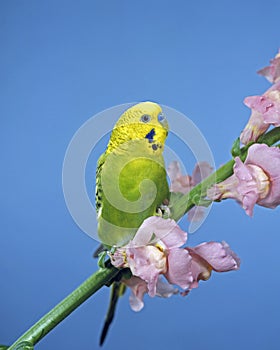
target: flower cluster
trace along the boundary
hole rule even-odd
[[[134,238],[125,246],[116,249],[116,251],[110,254],[111,261],[113,265],[119,268],[129,267],[133,275],[131,279],[122,281],[131,288],[132,293],[130,297],[130,302],[131,308],[135,311],[141,310],[143,306],[143,297],[146,292],[152,297],[156,295],[163,297],[168,297],[179,292],[175,286],[182,288],[182,295],[186,295],[192,289],[198,287],[199,280],[206,280],[210,277],[212,270],[222,272],[238,269],[240,263],[239,259],[226,243],[212,242],[203,243],[193,248],[182,246],[186,243],[187,237],[187,233],[181,230],[174,220],[154,216],[146,219],[138,230]]]
[[[280,126],[280,49],[279,52],[273,60],[271,60],[271,65],[262,69],[258,73],[265,76],[270,82],[275,83],[263,95],[257,96],[250,96],[244,99],[244,103],[252,110],[250,118],[247,124],[241,134],[240,137],[241,142],[245,145],[252,141],[255,142],[261,134],[263,134],[268,129],[270,125],[276,126]]]
[[[252,216],[253,210],[255,204],[269,208],[274,208],[280,204],[280,149],[277,147],[270,147],[265,144],[256,143],[249,147],[247,156],[243,164],[239,157],[235,157],[235,164],[233,168],[233,175],[209,189],[207,193],[209,199],[214,200],[219,200],[228,198],[232,198],[241,204],[247,214]],[[271,60],[271,65],[262,69],[258,73],[265,76],[274,85],[261,96],[251,96],[244,99],[245,104],[252,109],[251,117],[240,136],[241,142],[246,145],[251,142],[255,142],[270,126],[280,126],[280,49],[279,52],[273,60]]]

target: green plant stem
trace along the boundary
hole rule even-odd
[[[91,276],[76,289],[36,323],[13,344],[7,350],[16,350],[33,349],[33,346],[37,343],[48,333],[79,306],[104,285],[108,284],[120,271],[113,266],[101,269],[100,269]]]

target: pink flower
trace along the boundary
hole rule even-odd
[[[179,192],[185,194],[189,192],[193,187],[199,183],[205,178],[210,175],[213,169],[207,162],[200,162],[196,164],[192,174],[192,176],[188,175],[182,175],[180,167],[179,162],[173,161],[167,169],[167,173],[169,177],[171,182],[170,187],[170,192]]]
[[[182,246],[186,241],[188,234],[181,230],[175,221],[170,219],[164,219],[160,217],[150,217],[143,222],[138,230],[134,238],[126,246],[117,249],[114,253],[110,253],[111,263],[118,268],[129,267],[133,275],[130,280],[123,280],[131,289],[130,303],[133,310],[138,311],[142,309],[143,305],[143,297],[146,292],[152,297],[156,295],[164,297],[169,297],[179,291],[171,285],[176,285],[180,287],[184,290],[183,295],[185,295],[193,288],[197,288],[199,280],[205,280],[209,278],[212,270],[220,272],[234,270],[239,267],[239,260],[235,254],[231,251],[226,243],[211,242],[202,244],[193,248],[183,248]],[[164,276],[167,282],[161,281]]]
[[[280,149],[276,147],[270,147],[265,144],[254,144],[249,148],[247,157],[244,163],[237,156],[235,159],[234,174],[225,180],[215,185],[208,190],[207,194],[210,199],[215,200],[219,200],[227,198],[231,198],[235,199],[240,203],[247,214],[252,216],[253,212],[253,208],[255,204],[270,208],[274,208],[280,204]]]
[[[132,310],[136,312],[140,311],[144,306],[143,300],[144,296],[148,291],[147,282],[138,277],[133,276],[127,280],[123,279],[122,282],[126,284],[127,286],[131,288],[131,293],[129,299],[130,305]],[[160,277],[157,282],[156,289],[156,295],[160,297],[167,298],[173,295],[178,293],[178,290],[168,283],[164,282]]]
[[[186,248],[190,254],[192,258],[191,267],[193,278],[191,288],[198,288],[198,280],[207,280],[211,275],[211,271],[213,270],[217,272],[225,272],[238,269],[240,265],[240,260],[236,254],[231,250],[226,242],[205,242],[193,248]]]
[[[270,65],[258,71],[259,74],[265,76],[269,82],[270,81],[272,83],[276,83],[280,78],[280,48],[279,51],[277,55],[271,60],[270,61]]]
[[[118,267],[129,267],[133,275],[139,277],[147,282],[148,292],[151,297],[155,296],[156,292],[156,286],[159,275],[164,274],[170,275],[171,282],[179,285],[184,289],[188,288],[192,282],[191,276],[187,274],[176,274],[177,270],[177,261],[182,262],[182,269],[187,268],[189,261],[189,255],[184,249],[178,249],[187,241],[187,233],[181,230],[174,220],[153,216],[146,219],[138,230],[134,238],[125,246],[117,250],[115,254],[111,257],[112,264]],[[121,265],[119,255],[124,255]],[[117,253],[117,258],[114,257]]]
[[[270,125],[276,126],[280,126],[280,80],[269,89],[261,96],[251,96],[247,97],[244,101],[245,105],[252,109],[252,113],[248,122],[241,134],[240,139],[243,144],[247,144],[251,141],[256,141],[260,135],[264,133],[268,129]]]
[[[200,162],[196,164],[192,174],[192,176],[188,175],[183,175],[181,172],[180,166],[177,161],[173,161],[167,169],[167,173],[170,179],[171,184],[170,185],[170,192],[179,192],[185,194],[187,194],[190,190],[213,172],[213,168],[206,162]],[[188,213],[188,221],[198,221],[202,219],[204,215],[204,207],[200,206],[193,207]]]

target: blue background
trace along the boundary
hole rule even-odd
[[[228,160],[232,142],[239,134],[251,113],[242,103],[245,96],[263,93],[271,85],[255,71],[267,64],[280,47],[279,33],[280,1],[147,1],[26,1],[2,0],[0,4],[0,59],[1,177],[0,304],[0,343],[11,344],[19,335],[96,270],[96,263],[91,256],[97,243],[80,231],[70,216],[64,201],[61,179],[63,159],[68,144],[76,130],[92,115],[116,104],[150,99],[172,107],[184,113],[195,122],[207,139],[218,165]],[[146,298],[144,310],[137,314],[131,311],[128,304],[128,293],[120,302],[116,319],[103,349],[171,349],[279,349],[280,332],[279,233],[279,209],[272,210],[256,207],[253,218],[248,217],[233,200],[214,205],[208,218],[200,230],[189,238],[190,245],[209,240],[226,240],[242,259],[241,271],[224,274],[214,274],[208,282],[204,282],[186,298],[176,296],[171,299]],[[104,288],[78,309],[38,344],[37,349],[98,349],[98,339],[106,307],[109,289]],[[92,184],[94,188],[94,168]]]

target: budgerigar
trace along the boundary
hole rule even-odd
[[[102,243],[109,249],[114,246],[122,246],[132,239],[139,227],[146,218],[156,214],[159,207],[163,204],[168,204],[169,190],[163,156],[164,143],[168,133],[168,124],[160,106],[152,102],[143,102],[133,106],[125,111],[114,126],[106,151],[99,157],[96,174],[96,205],[98,221],[98,235]],[[118,296],[123,288],[119,282],[115,282],[112,287],[111,300],[104,327],[101,342],[102,344],[113,316]]]
[[[150,101],[137,104],[125,111],[114,126],[106,151],[99,158],[96,175],[96,204],[98,219],[98,234],[101,242],[108,246],[119,246],[123,245],[132,238],[144,219],[155,214],[158,207],[169,199],[169,190],[163,156],[164,143],[168,133],[168,124],[159,105]]]

